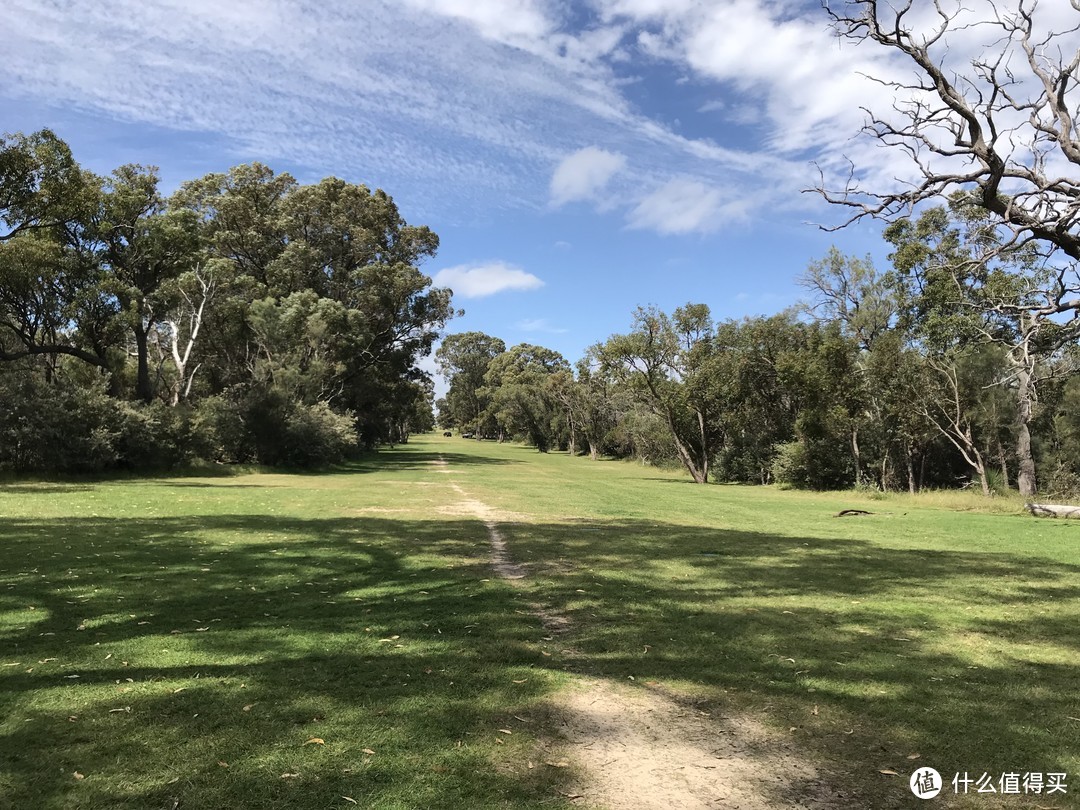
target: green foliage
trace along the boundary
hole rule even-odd
[[[791,441],[777,445],[774,449],[774,456],[771,468],[771,474],[773,479],[779,487],[783,489],[796,488],[801,489],[810,488],[810,477],[807,471],[809,466],[807,449],[804,443],[797,441]]]
[[[492,361],[506,350],[505,343],[500,339],[476,331],[446,335],[435,353],[436,364],[450,385],[440,411],[444,426],[458,426],[462,431],[477,433],[481,435],[494,435],[497,427],[487,410],[490,402],[485,390],[485,376]]]
[[[559,353],[544,347],[521,343],[492,359],[484,376],[484,386],[477,394],[489,402],[485,412],[495,423],[502,434],[526,440],[541,452],[548,452],[558,441],[560,430],[560,404],[550,384],[554,375],[569,372],[569,364]]]
[[[453,313],[449,290],[435,289],[417,265],[437,251],[439,238],[427,227],[406,224],[389,194],[331,177],[309,186],[255,163],[187,183],[169,200],[160,195],[157,169],[128,164],[101,178],[79,169],[65,145],[49,132],[0,138],[0,360],[25,404],[36,407],[26,425],[8,427],[15,449],[7,450],[3,463],[23,469],[51,470],[160,467],[202,458],[311,466],[345,458],[358,442],[406,441],[410,432],[432,426],[430,380],[417,366]],[[65,402],[74,415],[65,421],[51,402]],[[49,434],[60,448],[51,458],[44,448]]]

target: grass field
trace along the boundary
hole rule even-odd
[[[560,794],[575,770],[544,765],[560,756],[550,728],[560,692],[578,672],[683,696],[715,711],[748,713],[768,725],[868,807],[908,806],[907,773],[920,764],[951,773],[1066,772],[1075,780],[1068,793],[1006,801],[981,794],[959,805],[1068,807],[1080,792],[1080,525],[1023,517],[1010,501],[987,510],[967,495],[869,500],[849,494],[804,494],[749,487],[693,485],[676,473],[452,438],[422,437],[336,473],[78,483],[0,483],[0,808],[581,807]],[[507,517],[499,527],[529,578],[517,588],[491,572],[486,526],[459,510],[451,481]],[[552,641],[529,607],[537,602],[572,620],[567,636]],[[837,519],[832,514],[854,506],[874,515]]]

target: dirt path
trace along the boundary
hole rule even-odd
[[[748,717],[713,717],[649,687],[626,686],[597,678],[578,676],[574,687],[561,695],[554,714],[561,718],[557,745],[563,747],[569,760],[583,775],[572,793],[590,806],[616,810],[710,810],[715,807],[741,810],[771,810],[775,808],[838,808],[850,806],[830,791],[811,764],[792,750],[789,744]],[[497,523],[514,518],[473,498],[452,479],[450,485],[460,499],[452,511],[473,516],[484,522],[488,530],[492,568],[504,579],[524,584],[526,569],[514,562]],[[549,632],[564,633],[571,629],[569,620],[540,605],[530,606]],[[444,459],[434,463],[438,472],[452,473]]]

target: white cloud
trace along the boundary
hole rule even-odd
[[[674,178],[644,198],[628,215],[628,227],[635,229],[650,229],[666,235],[714,231],[722,224],[723,197],[720,191],[691,178]]]
[[[546,318],[537,318],[533,319],[525,319],[517,323],[517,327],[521,330],[527,332],[539,332],[551,334],[564,334],[569,331],[564,328],[555,327],[550,324]]]
[[[501,42],[522,44],[539,40],[549,33],[555,27],[542,4],[528,0],[406,0],[407,4],[423,11],[458,19],[473,25],[484,36]]]
[[[433,278],[434,285],[438,287],[449,287],[458,295],[464,298],[479,298],[510,290],[526,291],[540,288],[545,284],[540,278],[516,266],[500,261],[492,261],[487,263],[458,265],[438,271]]]
[[[574,201],[595,200],[609,183],[614,175],[626,165],[626,156],[593,146],[589,146],[570,154],[561,161],[554,171],[550,185],[551,203],[558,206]]]
[[[589,0],[596,15],[583,30],[580,17],[566,0],[328,0],[317,4],[280,0],[115,0],[107,4],[6,0],[0,35],[0,106],[15,102],[156,127],[154,137],[182,133],[213,146],[215,169],[250,158],[290,166],[306,181],[330,172],[391,190],[409,220],[483,217],[490,209],[626,200],[630,225],[675,233],[702,232],[757,211],[819,206],[820,199],[796,193],[817,180],[811,161],[842,173],[845,155],[866,169],[872,183],[889,184],[912,168],[902,153],[853,138],[863,123],[862,105],[890,110],[890,94],[858,74],[910,78],[912,69],[883,48],[837,41],[828,31],[828,15],[806,0]],[[713,112],[717,137],[685,137],[647,109],[627,87],[653,70],[653,60],[663,60],[709,92],[699,110]],[[947,66],[961,67],[1002,32],[974,25],[950,39]],[[1046,1],[1038,10],[1063,28],[1076,21],[1069,3]],[[701,185],[680,201],[664,185],[674,177],[693,178]],[[934,4],[920,2],[906,19],[920,27]],[[727,140],[726,121],[740,124],[739,143]],[[989,0],[971,0],[972,14],[983,14]],[[640,187],[658,189],[640,200]]]

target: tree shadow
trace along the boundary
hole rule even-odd
[[[1,518],[0,663],[0,794],[9,807],[128,807],[255,807],[338,806],[345,795],[368,807],[546,806],[569,774],[514,769],[543,736],[517,718],[535,721],[566,669],[696,695],[694,704],[724,713],[752,709],[778,728],[792,728],[792,745],[862,792],[862,806],[895,806],[898,787],[878,780],[879,768],[903,769],[912,750],[940,771],[1064,771],[1080,764],[1075,701],[1080,566],[1016,554],[888,548],[866,540],[824,540],[626,520],[504,525],[510,554],[530,572],[524,587],[513,587],[491,574],[486,528],[474,520],[396,520],[370,516],[303,519],[256,514],[162,518]],[[570,619],[570,632],[552,639],[532,612],[534,603]],[[490,739],[507,727],[506,761],[492,761]]]

